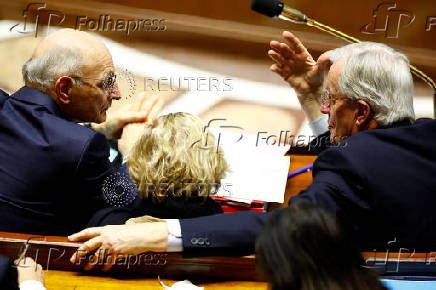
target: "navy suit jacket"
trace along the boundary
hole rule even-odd
[[[405,122],[398,122],[389,127],[373,129],[356,134],[348,138],[337,146],[332,146],[322,151],[315,162],[313,170],[313,183],[298,195],[290,199],[290,203],[304,201],[313,203],[327,209],[337,215],[355,237],[362,250],[371,250],[376,249],[386,251],[389,242],[390,249],[402,247],[411,250],[436,250],[436,212],[434,208],[436,201],[436,120],[421,119],[412,124]],[[182,237],[185,250],[204,248],[223,249],[233,249],[240,253],[250,253],[254,251],[255,239],[260,232],[265,221],[272,213],[259,214],[252,212],[233,213],[192,219],[181,220]]]
[[[0,289],[5,290],[19,290],[18,281],[17,269],[13,266],[13,261],[4,256],[0,255]]]
[[[65,119],[56,103],[47,94],[32,88],[24,87],[10,96],[1,91],[0,99],[0,231],[7,231],[39,234],[62,235],[70,234],[83,228],[96,210],[106,206],[102,196],[102,181],[114,171],[108,159],[109,153],[109,145],[104,135]]]

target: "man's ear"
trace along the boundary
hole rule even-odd
[[[59,102],[65,105],[69,104],[71,101],[70,91],[73,85],[73,82],[71,77],[65,76],[61,76],[63,77],[58,78],[55,84],[55,89],[57,97]]]
[[[358,100],[356,103],[357,107],[356,120],[356,125],[359,127],[366,126],[364,125],[368,124],[371,119],[372,112],[369,104],[363,100]]]

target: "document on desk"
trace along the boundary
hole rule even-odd
[[[276,202],[280,203],[284,202],[284,195],[290,161],[290,156],[283,156],[287,151],[289,146],[273,146],[261,145],[256,139],[257,135],[244,134],[241,140],[234,142],[240,138],[240,134],[226,131],[211,130],[217,139],[220,131],[221,132],[220,141],[227,161],[229,165],[229,171],[226,176],[221,182],[222,185],[216,195],[242,202],[251,203],[252,200],[257,200],[269,202]],[[224,139],[223,134],[226,134]]]

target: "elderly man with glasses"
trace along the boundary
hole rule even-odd
[[[338,216],[360,247],[369,250],[377,249],[385,251],[388,245],[391,249],[406,248],[411,252],[415,250],[433,250],[436,243],[436,216],[433,206],[436,202],[436,178],[436,121],[429,119],[415,120],[413,105],[413,82],[407,57],[385,45],[376,43],[361,43],[348,45],[322,54],[316,62],[300,41],[291,32],[283,32],[285,43],[274,41],[270,43],[271,49],[268,53],[275,62],[269,69],[278,74],[295,89],[301,105],[309,120],[314,134],[329,140],[331,145],[343,145],[316,147],[320,151],[313,168],[313,182],[309,187],[290,199],[290,203],[309,202],[324,208]],[[256,238],[271,213],[258,214],[250,211],[189,219],[173,220],[150,224],[114,226],[86,229],[70,237],[71,241],[88,240],[72,258],[72,262],[90,252],[104,249],[106,253],[126,255],[150,251],[198,251],[212,253],[216,250],[235,250],[242,254],[253,253]]]
[[[125,125],[134,122],[152,122],[159,112],[162,104],[157,98],[145,98],[141,94],[130,109],[114,115],[106,121],[106,113],[112,102],[121,98],[117,84],[111,54],[102,42],[89,34],[69,29],[62,29],[48,36],[39,43],[30,59],[23,65],[22,72],[25,86],[10,96],[0,89],[0,231],[19,232],[39,234],[64,235],[82,229],[96,210],[110,206],[102,193],[105,182],[116,184],[119,190],[124,190],[122,181],[118,180],[119,175],[108,159],[110,151],[108,140],[120,138]],[[78,124],[77,122],[93,122],[91,126],[94,130]]]

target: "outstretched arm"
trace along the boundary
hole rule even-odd
[[[196,218],[180,220],[181,229],[184,251],[202,251],[208,254],[219,251],[226,254],[232,254],[245,255],[254,253],[255,243],[257,237],[260,233],[264,223],[270,216],[273,212],[263,213],[258,213],[251,211],[240,212],[207,216]]]
[[[109,270],[118,258],[126,257],[130,255],[137,255],[148,251],[163,252],[168,250],[168,230],[166,221],[128,225],[117,225],[89,228],[68,237],[70,241],[86,241],[69,260],[73,263],[77,263],[83,257],[93,252],[99,261],[93,261],[85,266],[86,271],[98,264],[103,264],[103,271]],[[228,214],[221,214],[190,219],[180,220],[181,230],[181,236],[180,243],[183,243],[183,250],[194,250],[198,251],[205,250],[210,254],[221,250],[226,253],[253,254],[256,238],[259,234],[264,223],[272,213],[257,213],[250,211]]]

